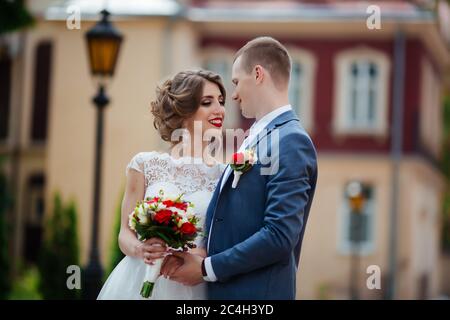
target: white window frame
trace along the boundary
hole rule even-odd
[[[219,46],[212,46],[204,49],[201,54],[201,64],[202,68],[206,69],[207,68],[206,64],[208,60],[222,60],[228,63],[229,67],[228,74],[226,75],[220,74],[223,80],[223,83],[227,93],[226,100],[226,110],[224,126],[226,128],[239,128],[241,124],[240,121],[241,118],[240,113],[240,109],[233,104],[231,97],[234,89],[231,80],[231,75],[233,62],[233,58],[235,53],[234,51],[227,47]]]
[[[297,90],[301,90],[300,100],[300,106],[292,105],[293,108],[297,114],[303,127],[311,134],[314,128],[314,106],[315,86],[317,59],[311,52],[297,47],[286,47],[291,57],[292,65],[297,62],[301,65],[303,73],[303,77],[300,81],[300,88]],[[292,100],[291,103],[295,103]]]
[[[382,52],[365,46],[361,46],[340,52],[336,57],[334,62],[335,78],[335,92],[334,105],[333,128],[335,134],[340,135],[372,135],[386,137],[388,136],[388,125],[389,87],[390,61],[388,56]],[[350,77],[348,77],[349,71],[353,63],[362,60],[368,60],[377,66],[379,84],[375,109],[375,124],[369,127],[353,126],[348,119],[350,104],[349,97]]]
[[[337,249],[340,255],[352,255],[353,253],[352,243],[349,239],[350,217],[351,212],[349,207],[348,200],[345,195],[345,184],[340,193],[340,207],[338,211],[338,239],[337,243],[338,245]],[[367,256],[372,254],[376,251],[375,238],[377,221],[376,206],[376,201],[377,189],[374,184],[370,184],[372,191],[372,199],[366,203],[363,212],[369,216],[369,221],[368,240],[360,243],[358,254],[361,256]]]

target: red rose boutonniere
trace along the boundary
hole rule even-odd
[[[234,153],[232,159],[230,166],[234,172],[234,176],[232,184],[232,188],[236,188],[241,175],[246,172],[249,171],[257,160],[255,149],[247,149],[242,152]]]

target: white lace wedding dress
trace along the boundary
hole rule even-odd
[[[194,203],[196,212],[201,218],[204,226],[206,212],[211,198],[217,183],[226,165],[217,162],[214,166],[208,166],[198,158],[184,157],[176,159],[167,153],[151,152],[141,152],[134,156],[128,165],[126,171],[133,169],[143,173],[145,177],[145,198],[158,195],[159,190],[163,189],[166,195],[172,194],[177,195],[184,193],[184,198]],[[112,272],[105,283],[97,299],[108,300],[126,299],[131,300],[143,299],[140,295],[140,291],[143,281],[146,265],[142,259],[126,256],[116,267]],[[202,283],[194,287],[186,286],[160,276],[156,282],[151,299],[158,300],[171,300],[206,299],[206,284]],[[199,237],[196,241],[197,246],[205,248],[205,240]]]

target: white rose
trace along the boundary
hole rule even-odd
[[[139,219],[140,223],[145,224],[148,222],[148,218],[146,212],[148,211],[141,206],[139,206],[137,215]]]
[[[136,230],[136,222],[135,218],[131,218],[130,220],[129,218],[129,226],[131,230]]]
[[[161,203],[160,202],[157,206],[155,211],[159,211],[167,208],[167,206]]]
[[[174,213],[177,214],[182,217],[186,216],[186,212],[178,208],[176,208],[173,207],[169,209]]]
[[[148,218],[149,217],[145,216],[141,218],[138,219],[140,219],[140,223],[143,224],[147,224],[148,222]]]

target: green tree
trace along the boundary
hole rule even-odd
[[[16,31],[16,30],[33,25],[35,20],[24,5],[22,0],[0,0],[0,35],[4,33]]]
[[[39,269],[41,276],[40,289],[45,299],[78,299],[80,296],[80,290],[75,289],[69,290],[66,283],[68,277],[67,268],[71,265],[79,265],[79,251],[77,227],[77,216],[75,203],[72,201],[66,206],[63,205],[60,195],[56,192],[54,199],[53,213],[48,219],[45,226],[43,247],[39,259]]]
[[[18,269],[21,269],[19,273],[19,277],[15,280],[12,286],[11,292],[8,299],[13,300],[41,300],[42,296],[39,291],[40,275],[38,270],[36,266],[32,265],[27,267],[23,265]]]
[[[3,164],[4,158],[0,158],[0,271],[0,299],[5,299],[8,295],[11,288],[10,273],[10,267],[8,251],[8,243],[7,239],[9,238],[8,233],[6,214],[12,203],[12,198],[9,192],[8,187],[7,179],[5,174],[3,170]]]

